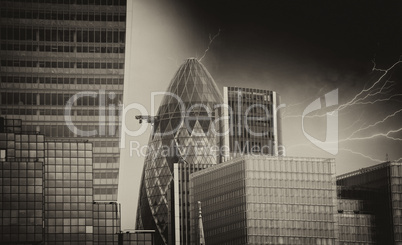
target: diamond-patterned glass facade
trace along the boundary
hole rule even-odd
[[[136,223],[138,229],[156,229],[155,239],[157,244],[168,243],[168,227],[174,223],[174,214],[172,209],[174,200],[171,186],[174,178],[173,171],[174,163],[183,162],[190,164],[217,164],[220,160],[219,146],[221,141],[216,132],[220,130],[219,119],[221,111],[217,105],[222,105],[222,97],[213,79],[206,69],[198,60],[192,58],[186,60],[180,67],[173,78],[162,101],[158,111],[149,143],[148,153],[144,164]]]

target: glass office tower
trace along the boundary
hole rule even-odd
[[[197,234],[198,214],[197,202],[201,200],[204,232],[206,244],[319,244],[333,245],[337,244],[338,226],[335,217],[336,207],[335,164],[334,159],[314,158],[255,156],[246,155],[191,174],[190,179],[191,221],[192,229],[191,244],[198,244],[199,239]]]
[[[224,87],[224,103],[228,106],[224,108],[225,132],[230,132],[224,136],[225,144],[229,147],[231,156],[246,154],[261,153],[267,155],[284,155],[282,147],[281,119],[279,110],[280,102],[280,97],[276,92],[266,90],[249,88],[229,87]]]
[[[4,120],[4,118],[0,118],[0,190],[1,194],[0,205],[0,244],[8,244],[13,243],[36,244],[42,242],[44,231],[43,227],[44,209],[43,203],[44,197],[43,189],[44,173],[44,136],[40,134],[33,134],[21,133],[21,120]]]
[[[93,207],[93,227],[94,239],[93,237],[94,244],[101,245],[118,244],[119,239],[118,235],[121,231],[120,218],[120,211],[121,209],[119,204],[115,202],[94,202]]]
[[[385,244],[402,244],[402,162],[391,161],[383,163],[341,175],[337,177],[338,198],[342,200],[356,200],[365,203],[364,212],[374,216],[370,224],[364,224],[370,229],[374,229],[375,233],[372,237],[368,232],[364,232],[369,235],[372,240],[366,243]],[[348,230],[340,234],[340,238],[344,237],[352,231]],[[358,215],[356,215],[351,218],[356,219]],[[357,226],[362,226],[361,221]]]
[[[49,139],[86,139],[93,142],[94,162],[94,191],[93,195],[95,200],[117,200],[119,157],[118,137],[119,129],[118,104],[122,102],[125,48],[126,8],[126,0],[2,0],[1,4],[0,59],[1,82],[0,101],[0,114],[10,119],[22,119],[26,124],[23,131],[40,131]],[[67,103],[71,99],[71,111],[65,111]],[[64,114],[72,115],[69,123]]]
[[[337,216],[339,227],[339,245],[358,244],[376,244],[376,238],[375,215],[371,213],[372,208],[369,202],[364,201],[360,200],[344,199],[338,199],[338,212]]]
[[[45,240],[47,244],[85,244],[92,243],[93,239],[93,182],[92,143],[78,142],[54,142],[46,140],[46,154],[44,174],[45,178],[44,187],[44,192],[45,218],[44,222],[45,232]]]
[[[220,115],[220,110],[214,106],[222,104],[222,97],[213,79],[206,69],[198,60],[192,58],[186,60],[180,67],[174,76],[160,105],[149,141],[147,155],[145,160],[141,184],[136,223],[137,229],[155,230],[155,238],[156,244],[171,244],[179,239],[170,227],[175,227],[175,215],[184,218],[185,212],[174,209],[174,191],[177,186],[172,187],[177,177],[174,173],[174,164],[179,162],[191,165],[218,164],[220,160],[219,148],[221,139],[216,134],[220,129],[219,121],[215,122]],[[195,171],[196,168],[187,168]],[[188,186],[188,181],[183,184]],[[181,188],[188,189],[182,185]]]
[[[20,119],[5,119],[0,116],[0,218],[0,244],[86,244],[119,244],[118,235],[120,231],[120,206],[115,202],[93,202],[93,162],[92,143],[70,141],[48,141],[45,136],[36,132],[28,132],[20,131],[23,126]]]

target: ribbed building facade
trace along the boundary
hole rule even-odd
[[[186,60],[180,67],[174,76],[160,105],[149,141],[147,156],[145,160],[141,184],[136,223],[137,229],[155,230],[155,240],[157,244],[172,244],[188,237],[179,233],[188,231],[189,201],[184,199],[179,204],[175,198],[175,191],[182,193],[181,197],[188,197],[188,182],[180,180],[175,174],[182,172],[182,179],[187,178],[189,171],[195,171],[202,167],[219,163],[221,155],[216,147],[221,145],[220,137],[215,133],[222,129],[216,120],[221,116],[220,110],[215,107],[223,103],[222,96],[213,79],[206,69],[198,60],[192,58]],[[174,168],[175,164],[179,163],[183,167]],[[180,210],[183,205],[187,208]]]
[[[224,138],[225,144],[228,148],[231,156],[246,154],[257,154],[261,153],[265,155],[284,155],[282,147],[282,139],[280,110],[280,97],[276,92],[267,90],[249,88],[229,87],[224,87],[224,115],[223,119],[225,123],[225,131],[226,133]]]
[[[340,216],[340,244],[349,244],[354,241],[358,244],[402,244],[402,162],[390,161],[341,175],[337,177],[338,199],[343,202],[357,202],[361,205],[353,208],[354,212],[348,212],[343,208],[339,208]],[[360,235],[353,235],[355,233]]]
[[[338,199],[338,212],[337,216],[339,227],[339,245],[358,244],[376,244],[376,233],[375,216],[372,211],[372,207],[370,207],[370,203],[366,201],[349,199]]]
[[[1,80],[0,103],[0,115],[10,119],[22,119],[26,124],[22,130],[42,132],[48,139],[67,140],[83,139],[91,141],[93,145],[94,189],[93,196],[95,200],[104,200],[113,201],[117,200],[118,171],[119,167],[119,127],[118,106],[122,101],[125,48],[126,0],[41,0],[23,0],[9,1],[3,0],[1,4],[0,61]],[[69,104],[70,110],[66,110]]]
[[[199,244],[199,234],[197,234],[198,215],[197,204],[199,200],[202,204],[202,214],[205,239],[205,244],[217,244],[221,245],[236,244],[306,244],[335,245],[338,241],[338,223],[335,216],[337,212],[335,177],[335,159],[290,157],[258,156],[245,155],[221,164],[191,174],[190,179],[191,220],[192,228],[191,244]]]

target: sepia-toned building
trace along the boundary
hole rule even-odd
[[[190,177],[190,195],[192,211],[191,223],[193,232],[190,244],[197,244],[199,234],[197,234],[198,215],[197,202],[202,202],[202,209],[203,225],[206,244],[323,244],[329,245],[337,244],[338,238],[338,225],[335,216],[337,214],[336,207],[335,164],[334,159],[290,157],[256,156],[245,155],[240,157],[194,173]]]
[[[0,225],[0,244],[86,244],[121,244],[121,238],[128,242],[135,241],[133,237],[120,237],[121,231],[121,206],[115,202],[93,202],[93,162],[92,143],[76,141],[48,141],[44,135],[37,132],[26,132],[21,130],[24,126],[20,119],[5,119],[0,116],[0,188],[1,192],[0,207],[1,220]],[[149,230],[146,239],[140,236],[140,242],[153,241],[153,233]],[[148,242],[144,244],[154,244]]]
[[[44,230],[43,226],[44,214],[44,195],[43,191],[44,177],[45,145],[44,135],[40,134],[34,134],[21,132],[21,120],[6,120],[0,117],[0,188],[1,192],[0,207],[0,244],[20,243],[37,244],[43,241],[44,237]]]
[[[221,125],[215,122],[220,115],[220,110],[214,107],[222,103],[222,97],[213,79],[204,66],[197,59],[189,58],[183,63],[174,76],[163,98],[155,119],[148,146],[148,150],[144,165],[141,183],[136,222],[136,229],[155,230],[155,240],[157,244],[172,244],[180,241],[188,245],[189,218],[188,186],[188,182],[184,181],[190,173],[211,165],[219,163],[221,159],[220,149],[221,141],[215,132],[219,132]],[[180,192],[181,202],[177,203],[179,199],[176,192]],[[179,178],[177,171],[181,171],[183,177]],[[174,166],[179,163],[177,170]]]
[[[338,199],[338,212],[337,216],[339,227],[339,245],[356,244],[376,244],[376,238],[375,215],[371,212],[372,208],[368,202],[360,200],[344,199]]]
[[[224,137],[225,145],[229,147],[230,156],[233,157],[245,154],[256,154],[261,153],[265,155],[284,155],[282,147],[282,139],[280,110],[280,97],[276,92],[267,90],[249,88],[229,87],[223,87],[225,104],[223,117],[226,133]]]
[[[349,244],[350,240],[367,244],[402,244],[402,162],[393,161],[389,161],[338,176],[337,178],[338,198],[340,202],[357,202],[361,204],[357,207],[352,208],[354,212],[349,212],[349,220],[351,221],[344,229],[345,223],[345,210],[339,207],[340,215],[340,244]],[[355,237],[350,235],[355,231],[359,235]]]
[[[45,242],[48,244],[85,244],[93,241],[93,173],[92,150],[92,143],[78,142],[67,142],[51,141],[46,140],[45,146],[46,152],[44,171],[44,216]]]
[[[93,195],[95,200],[116,201],[117,195],[119,160],[119,127],[118,106],[122,103],[125,47],[126,9],[126,0],[5,0],[1,2],[0,27],[0,80],[0,114],[8,119],[21,119],[26,123],[22,131],[38,131],[45,135],[49,140],[54,139],[90,140],[93,144],[94,190]]]

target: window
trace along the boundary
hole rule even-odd
[[[5,149],[1,149],[0,152],[0,161],[5,161],[6,157],[6,150]]]

